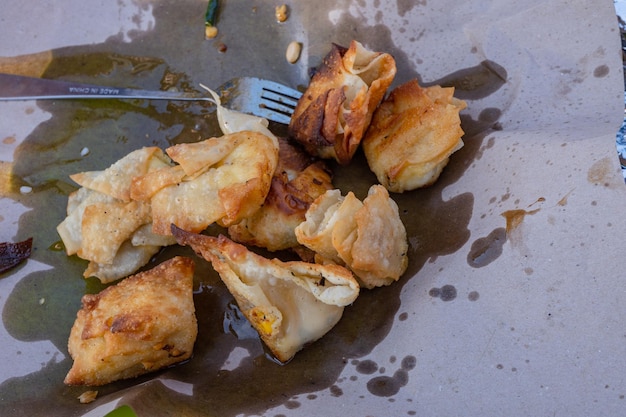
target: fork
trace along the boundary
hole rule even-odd
[[[210,97],[197,93],[170,91],[153,91],[138,89],[113,87],[23,76],[19,75],[0,73],[0,100],[65,99],[139,99],[185,101],[214,101]],[[240,77],[231,79],[222,85],[216,90],[220,97],[221,104],[229,109],[251,114],[282,124],[289,124],[290,118],[302,93],[279,83],[254,77]]]

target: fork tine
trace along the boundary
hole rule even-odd
[[[252,114],[276,122],[284,124],[289,124],[290,118],[301,95],[303,94],[298,91],[278,83],[272,81],[251,77],[243,77],[230,80],[220,87],[220,93],[223,105],[230,109]]]
[[[297,105],[298,99],[290,96],[286,96],[269,90],[263,89],[262,93],[261,98],[267,102],[271,102],[288,107],[291,107],[293,112],[293,108]]]
[[[302,93],[296,90],[286,86],[282,84],[267,80],[261,80],[263,89],[267,91],[272,91],[285,97],[286,98],[290,98],[296,101],[302,96]]]
[[[260,106],[264,109],[275,112],[277,115],[270,114],[271,117],[281,117],[277,114],[283,115],[289,120],[294,111],[298,101],[290,97],[288,98],[284,96],[267,90],[262,90]]]
[[[257,110],[255,110],[253,114],[257,116],[265,118],[272,121],[286,125],[289,125],[291,117],[291,113],[286,114],[279,112],[274,109],[260,106]]]
[[[260,108],[266,109],[280,113],[285,115],[289,117],[294,113],[295,105],[291,106],[292,105],[287,105],[280,103],[276,103],[278,102],[264,100],[260,104]]]

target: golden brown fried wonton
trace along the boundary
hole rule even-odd
[[[199,232],[215,222],[225,227],[234,224],[251,215],[260,208],[269,190],[278,159],[278,147],[273,139],[261,133],[250,131],[241,131],[196,143],[176,145],[166,151],[178,165],[153,171],[134,179],[131,189],[131,198],[139,200],[149,200],[152,208],[153,230],[156,234],[169,235],[172,222],[185,230]]]
[[[378,184],[371,187],[366,198],[362,202],[350,191],[345,197],[337,190],[328,191],[314,202],[306,213],[306,221],[299,225],[295,230],[298,241],[319,255],[318,261],[323,263],[332,262],[344,265],[354,273],[362,286],[368,288],[388,285],[399,279],[408,266],[408,242],[405,228],[399,216],[398,206],[390,197],[385,188]]]
[[[69,352],[74,362],[65,379],[67,385],[103,385],[120,379],[131,378],[166,367],[190,358],[197,335],[197,324],[193,299],[193,283],[194,263],[190,258],[176,257],[147,271],[139,273],[107,288],[98,294],[82,296],[82,304],[70,333],[68,344]]]
[[[238,242],[263,247],[271,251],[282,250],[299,246],[294,231],[295,227],[305,219],[305,214],[311,203],[319,196],[332,187],[330,172],[322,161],[317,161],[284,138],[279,138],[279,154],[278,165],[274,175],[270,189],[262,207],[251,216],[246,218],[239,223],[229,227],[228,231],[231,238]]]
[[[333,158],[342,164],[348,164],[359,145],[371,120],[373,112],[383,98],[396,73],[395,59],[387,53],[369,51],[357,41],[352,41],[348,50],[335,44],[311,80],[309,85],[296,107],[289,126],[289,134],[304,146],[311,154],[326,158]]]
[[[216,237],[186,232],[172,225],[172,232],[181,245],[189,245],[201,256],[210,261],[237,302],[242,312],[259,334],[262,340],[279,361],[288,362],[303,346],[320,338],[330,330],[341,318],[345,306],[350,304],[357,298],[359,291],[358,283],[347,269],[337,265],[324,265],[312,264],[299,261],[285,262],[275,259],[264,258],[223,236]]]
[[[81,186],[110,196],[126,202],[130,201],[130,188],[133,177],[144,175],[148,172],[164,167],[168,166],[172,163],[159,147],[145,147],[137,150],[133,151],[122,158],[103,171],[93,171],[77,173],[69,177]]]
[[[371,125],[363,141],[363,148],[370,168],[376,175],[380,183],[393,192],[401,192],[427,186],[435,182],[448,162],[450,155],[463,146],[459,112],[466,107],[466,103],[453,97],[454,87],[443,88],[437,85],[422,89],[415,79],[394,89],[374,114]]]
[[[82,186],[68,197],[67,216],[56,228],[63,242],[68,255],[76,254],[82,258],[90,261],[84,275],[85,277],[96,276],[105,284],[128,275],[147,263],[152,256],[163,246],[175,243],[172,239],[159,239],[160,245],[151,243],[154,239],[137,239],[135,235],[137,231],[151,224],[152,219],[150,206],[146,203],[131,199],[131,184],[135,176],[147,175],[151,172],[170,167],[171,160],[158,147],[146,147],[131,152],[104,170],[78,173],[70,177]]]

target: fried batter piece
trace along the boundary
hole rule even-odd
[[[312,78],[307,89],[297,104],[289,126],[289,134],[304,146],[309,153],[325,158],[335,158],[341,165],[349,163],[360,143],[371,120],[373,112],[382,100],[396,73],[395,60],[390,54],[370,51],[357,41],[352,41],[348,49],[334,44],[320,67]]]
[[[466,107],[466,103],[453,97],[454,88],[435,86],[421,88],[416,80],[412,80],[394,89],[375,112],[371,124],[363,141],[363,147],[370,169],[376,174],[378,181],[390,191],[399,193],[433,184],[437,179],[448,162],[450,155],[463,146],[462,137],[464,133],[461,127],[459,112]]]
[[[320,338],[330,330],[341,318],[344,308],[357,298],[360,287],[349,270],[337,265],[324,265],[312,264],[299,261],[283,262],[277,259],[268,259],[251,252],[244,246],[234,242],[223,235],[216,237],[186,232],[172,225],[172,232],[179,244],[191,246],[200,256],[210,261],[233,296],[242,312],[259,334],[262,340],[280,362],[288,362],[303,346]]]
[[[145,147],[132,152],[125,156],[103,171],[81,172],[70,177],[82,187],[68,196],[67,216],[56,228],[63,242],[68,255],[76,254],[80,257],[90,261],[84,276],[96,276],[104,283],[108,283],[132,273],[145,264],[161,247],[176,243],[172,238],[159,239],[159,244],[155,244],[145,226],[150,226],[152,221],[150,204],[130,199],[131,184],[134,177],[148,174],[171,166],[171,160],[158,147]],[[136,239],[135,234],[141,229],[143,239]]]
[[[163,247],[176,243],[170,232],[170,224],[174,222],[190,230],[199,231],[216,222],[223,226],[229,226],[251,216],[262,204],[269,190],[278,159],[278,139],[269,131],[266,119],[226,109],[219,105],[219,97],[215,95],[219,124],[225,135],[197,143],[176,145],[166,149],[167,155],[157,147],[147,147],[131,152],[104,170],[78,173],[70,177],[82,187],[68,197],[67,216],[58,226],[57,230],[65,246],[68,255],[76,254],[90,262],[83,276],[96,276],[105,284],[131,274],[144,265]]]
[[[320,263],[336,263],[344,265],[354,273],[362,287],[371,288],[388,285],[399,279],[408,266],[408,244],[406,230],[400,218],[397,204],[392,200],[384,187],[378,184],[371,187],[366,198],[362,202],[350,191],[344,198],[339,190],[328,191],[314,202],[306,213],[306,220],[295,229],[297,241],[317,253],[316,261]]]
[[[197,336],[197,323],[193,298],[193,285],[194,263],[189,257],[175,257],[147,271],[139,273],[103,290],[100,294],[82,296],[82,304],[70,333],[68,344],[69,353],[73,360],[73,364],[64,381],[68,385],[79,385],[100,386],[117,380],[135,377],[189,359]]]
[[[72,180],[81,186],[101,193],[122,201],[127,202],[131,201],[130,194],[130,188],[133,177],[144,175],[149,172],[171,165],[171,160],[157,147],[145,147],[134,151],[119,160],[103,171],[93,171],[77,173],[69,176]]]
[[[331,180],[331,174],[323,162],[313,158],[284,138],[279,138],[279,152],[278,165],[274,174],[269,192],[261,208],[251,216],[244,219],[239,223],[228,228],[230,238],[240,243],[249,244],[275,251],[299,247],[294,231],[295,227],[305,220],[305,214],[311,203],[319,196],[328,190],[333,188]]]
[[[151,202],[153,230],[156,234],[169,235],[172,222],[185,230],[199,232],[215,222],[223,226],[230,226],[250,216],[260,208],[269,190],[278,159],[278,147],[275,140],[261,133],[253,131],[242,131],[195,143],[180,144],[165,150],[178,165],[152,171],[145,175],[134,178],[131,187],[131,199]]]

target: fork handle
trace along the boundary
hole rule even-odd
[[[192,93],[164,91],[151,91],[138,89],[111,87],[48,79],[37,78],[12,74],[0,73],[0,100],[11,100],[56,99],[94,98],[117,99],[149,99],[172,100],[207,100],[208,97]]]

